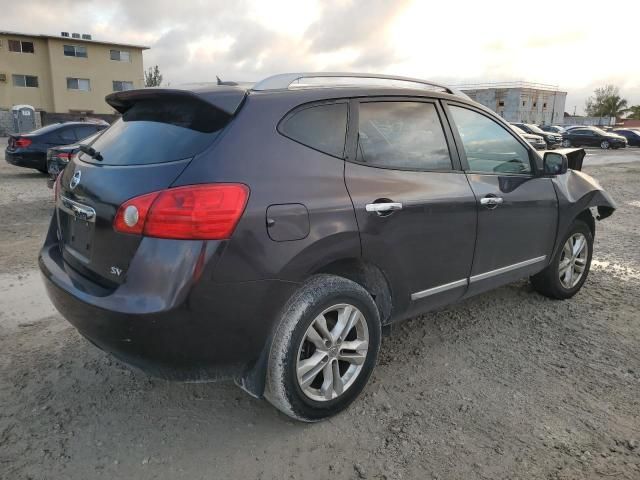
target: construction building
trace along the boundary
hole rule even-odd
[[[519,122],[543,125],[562,125],[564,121],[564,115],[567,92],[560,91],[557,86],[525,82],[509,82],[507,83],[467,84],[455,86],[474,100],[496,112],[508,122]]]

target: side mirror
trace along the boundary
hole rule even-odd
[[[543,170],[544,174],[549,175],[560,175],[566,173],[568,170],[568,160],[567,156],[561,153],[557,152],[553,152],[549,151],[544,153],[543,162]]]

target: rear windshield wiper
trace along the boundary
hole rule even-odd
[[[82,145],[82,144],[79,146],[79,150],[88,155],[94,159],[98,161],[102,161],[103,159],[102,155],[97,151],[93,148],[87,145]]]

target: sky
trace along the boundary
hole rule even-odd
[[[640,0],[619,0],[612,2],[585,0],[526,2],[497,0],[158,0],[0,0],[0,30],[58,35],[62,31],[91,33],[94,39],[147,45],[152,48],[144,53],[145,67],[158,65],[167,84],[214,81],[217,75],[224,80],[256,81],[275,73],[310,71],[347,71],[394,74],[428,79],[453,85],[505,81],[525,81],[555,85],[568,92],[566,111],[582,113],[585,101],[595,88],[610,83],[618,86],[630,105],[640,104],[640,38],[637,34],[637,20],[640,16]]]

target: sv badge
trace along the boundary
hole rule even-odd
[[[122,274],[123,270],[117,267],[113,266],[110,269],[110,273],[113,275],[119,276]]]

